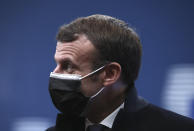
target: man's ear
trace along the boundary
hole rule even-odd
[[[121,72],[121,68],[120,64],[116,62],[113,62],[111,63],[107,65],[106,65],[103,76],[104,77],[103,82],[103,86],[109,86],[113,84],[120,78]]]

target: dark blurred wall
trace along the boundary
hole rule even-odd
[[[136,85],[140,94],[152,103],[162,107],[161,99],[163,90],[166,84],[169,69],[172,65],[187,64],[191,65],[194,64],[194,33],[193,29],[194,17],[194,1],[190,0],[185,1],[175,0],[152,0],[142,1],[138,0],[134,1],[121,1],[101,0],[95,1],[87,0],[83,1],[65,0],[61,1],[35,0],[11,0],[4,1],[0,0],[0,5],[0,129],[3,131],[16,131],[14,123],[23,118],[44,118],[54,125],[55,117],[57,111],[52,104],[50,98],[48,91],[48,81],[49,73],[54,69],[55,65],[53,58],[56,44],[55,36],[59,26],[81,16],[87,16],[93,14],[103,14],[110,15],[128,22],[137,32],[142,40],[143,50],[143,59],[141,71]]]

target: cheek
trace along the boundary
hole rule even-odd
[[[90,79],[88,79],[84,79],[86,80],[82,80],[81,92],[86,96],[89,97],[95,94],[102,88],[102,84],[96,79],[95,80],[93,79],[88,80]]]

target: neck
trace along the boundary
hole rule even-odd
[[[122,87],[121,88],[112,86],[110,87],[105,87],[105,89],[95,97],[91,99],[88,105],[87,110],[86,116],[91,122],[95,123],[99,123],[104,119],[110,114],[124,102],[125,96],[125,89],[126,88]]]

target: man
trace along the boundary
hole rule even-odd
[[[55,69],[50,76],[49,90],[53,102],[56,107],[61,113],[57,115],[56,125],[46,130],[50,131],[80,131],[101,130],[105,131],[109,130],[114,131],[194,131],[194,120],[160,108],[150,104],[138,96],[135,88],[134,83],[137,78],[140,66],[142,49],[140,41],[138,36],[125,22],[109,16],[101,15],[94,15],[86,17],[79,18],[67,25],[61,27],[57,35],[57,44],[55,58],[57,65]]]

